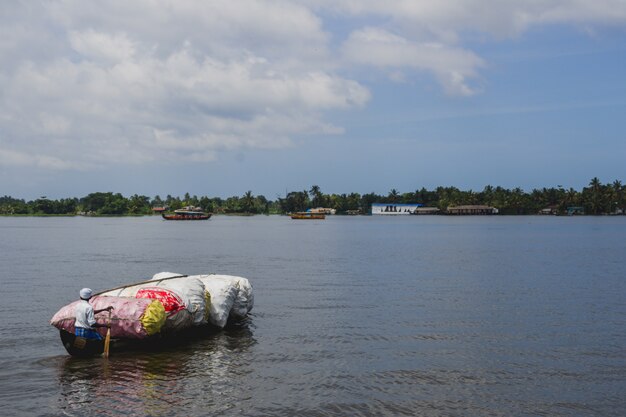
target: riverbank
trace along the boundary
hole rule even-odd
[[[108,216],[121,215],[148,215],[155,209],[172,211],[187,206],[199,207],[205,212],[244,216],[248,213],[267,213],[274,214],[304,211],[308,209],[329,210],[338,214],[371,213],[373,207],[410,206],[436,209],[444,211],[460,207],[490,207],[505,215],[564,214],[584,214],[588,215],[619,214],[626,212],[626,187],[618,180],[604,184],[597,178],[593,178],[587,187],[577,190],[560,186],[539,188],[528,191],[517,188],[509,189],[498,186],[486,185],[482,191],[464,190],[451,186],[428,190],[424,187],[403,193],[391,188],[389,194],[359,193],[326,194],[321,191],[319,186],[313,185],[310,190],[288,191],[272,200],[262,195],[254,195],[249,191],[240,196],[232,196],[227,198],[191,195],[187,193],[183,197],[169,196],[162,198],[157,195],[152,198],[136,194],[126,198],[119,193],[105,192],[95,192],[81,198],[65,198],[54,200],[43,196],[31,201],[5,196],[0,198],[0,214],[56,214],[69,215],[82,212]]]

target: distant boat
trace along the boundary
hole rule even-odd
[[[328,215],[335,215],[336,213],[336,209],[332,208],[316,207],[318,208],[312,208],[307,210],[307,212],[316,213],[320,213]]]
[[[417,207],[417,208],[409,214],[414,215],[435,215],[440,214],[440,212],[439,208],[435,207]]]
[[[290,215],[292,219],[321,219],[325,219],[325,214],[323,213],[303,212],[294,212],[296,213],[291,213]]]
[[[199,207],[188,206],[181,209],[175,210],[174,213],[162,213],[162,217],[166,220],[206,220],[210,218],[212,214],[203,212]]]

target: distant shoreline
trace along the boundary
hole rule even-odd
[[[605,213],[599,214],[578,214],[574,215],[560,214],[540,214],[536,213],[520,214],[493,214],[487,215],[465,214],[446,214],[408,215],[379,215],[367,213],[354,215],[344,214],[327,215],[331,217],[370,217],[391,218],[414,217],[543,217],[620,217],[626,215],[621,213],[617,214],[609,214]],[[69,214],[0,214],[0,217],[11,218],[70,218],[74,217],[89,218],[123,218],[156,217],[162,216],[155,214],[132,214],[110,215],[99,214],[91,215]],[[244,217],[267,216],[276,216],[289,217],[289,213],[252,213],[248,214],[234,213],[212,213],[212,217]]]
[[[286,191],[284,196],[277,196],[275,200],[271,200],[262,195],[255,195],[249,190],[242,195],[225,198],[191,195],[187,193],[182,197],[167,195],[164,199],[157,195],[152,198],[136,194],[126,198],[121,193],[105,192],[95,192],[81,198],[48,199],[45,195],[30,202],[8,196],[0,197],[0,216],[73,216],[82,213],[96,217],[125,217],[149,215],[154,212],[174,211],[189,206],[206,213],[242,216],[261,214],[283,214],[301,212],[311,209],[329,213],[354,215],[375,214],[396,214],[396,209],[414,212],[419,215],[449,214],[462,215],[619,215],[626,213],[626,188],[619,179],[605,185],[595,176],[583,190],[566,189],[561,186],[537,189],[527,192],[518,187],[513,189],[487,185],[480,191],[468,190],[464,191],[452,186],[444,187],[440,186],[431,191],[423,187],[410,192],[402,193],[393,188],[386,196],[374,193],[324,194],[316,184],[302,191]]]

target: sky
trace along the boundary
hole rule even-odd
[[[428,0],[331,0],[271,1],[112,0],[105,2],[78,0],[0,2],[0,194],[23,199],[81,197],[95,191],[156,196],[192,194],[225,197],[251,192],[271,199],[318,184],[324,193],[387,193],[393,188],[402,193],[448,185],[477,192],[488,185],[525,189],[561,186],[580,190],[595,176],[605,183],[626,179],[626,0]]]

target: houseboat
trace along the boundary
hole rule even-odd
[[[489,215],[498,214],[498,209],[496,208],[484,205],[462,205],[458,206],[451,206],[446,209],[446,214],[451,215]]]
[[[323,213],[316,213],[308,211],[309,212],[299,212],[291,213],[290,215],[292,219],[301,219],[299,220],[306,219],[317,219],[315,220],[325,219],[325,214]]]
[[[336,213],[336,209],[332,208],[316,207],[318,208],[312,208],[308,210],[307,211],[307,212],[316,213],[321,213],[327,215],[335,215]]]
[[[174,213],[162,213],[163,219],[168,220],[206,220],[210,218],[212,214],[210,213],[203,212],[200,207],[187,206],[180,209],[174,211]]]
[[[416,209],[409,214],[414,215],[435,215],[440,214],[440,209],[436,207],[417,207]]]

